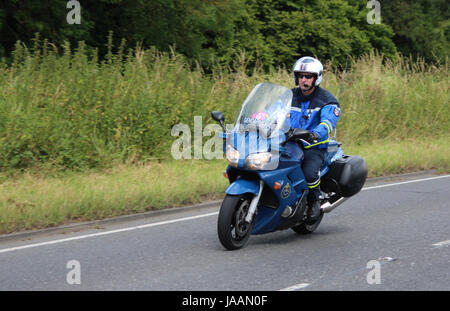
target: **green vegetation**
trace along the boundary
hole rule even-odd
[[[18,45],[14,53],[14,64],[10,67],[3,68],[0,77],[0,166],[4,168],[25,168],[43,164],[73,169],[106,166],[115,161],[138,161],[153,158],[169,158],[172,126],[181,123],[193,125],[193,116],[204,116],[205,125],[210,119],[209,112],[220,107],[229,115],[234,113],[253,85],[260,77],[248,78],[244,71],[235,74],[215,72],[212,77],[206,76],[199,67],[193,67],[180,55],[173,53],[160,53],[155,50],[138,50],[124,54],[119,47],[119,54],[108,54],[105,61],[98,63],[95,52],[89,52],[82,43],[77,48],[75,53],[71,55],[69,45],[64,47],[63,57],[59,57],[54,49],[46,50],[47,45],[44,41],[44,49],[33,48],[33,52]]]
[[[418,1],[410,0],[398,0],[394,1],[382,1],[382,22],[391,25],[393,31],[395,35],[392,39],[395,43],[398,51],[405,55],[410,55],[419,56],[428,61],[439,59],[444,59],[449,56],[450,48],[450,7],[447,0],[422,0]]]
[[[83,173],[69,172],[35,171],[5,178],[0,185],[0,234],[22,230],[49,227],[71,222],[93,220],[162,208],[198,202],[207,198],[214,198],[214,194],[219,195],[226,188],[226,181],[220,172],[224,170],[225,165],[224,161],[213,161],[209,162],[193,161],[173,161],[162,163],[153,162],[148,164],[135,166],[123,165],[101,171],[88,171]]]
[[[0,56],[9,58],[18,40],[30,46],[33,36],[37,32],[57,45],[62,45],[68,40],[73,46],[82,39],[88,45],[99,49],[100,58],[107,54],[107,34],[112,31],[117,45],[123,37],[132,47],[140,42],[145,49],[152,47],[168,52],[170,46],[175,46],[177,51],[191,59],[198,59],[203,66],[211,67],[211,58],[223,64],[232,65],[236,51],[246,51],[249,60],[253,65],[258,58],[266,66],[283,66],[290,67],[298,57],[309,54],[324,60],[332,60],[341,66],[345,65],[349,56],[359,57],[374,49],[393,59],[398,50],[405,56],[424,57],[427,62],[445,59],[449,55],[450,15],[448,0],[381,0],[381,24],[368,24],[367,17],[372,9],[367,7],[369,0],[166,0],[139,1],[135,0],[113,0],[79,1],[81,8],[81,24],[68,24],[66,17],[72,9],[66,7],[69,1],[53,0],[42,1],[20,0],[11,0],[0,3]]]
[[[170,159],[171,145],[175,138],[170,135],[174,124],[187,124],[193,129],[194,116],[203,116],[203,127],[212,122],[210,115],[211,110],[220,110],[225,113],[227,122],[231,123],[248,93],[260,81],[270,81],[292,87],[292,76],[286,69],[272,70],[267,73],[257,67],[248,76],[245,55],[237,55],[236,71],[217,65],[211,74],[205,74],[200,67],[176,53],[162,53],[155,50],[126,50],[122,44],[114,55],[111,45],[105,61],[98,62],[96,51],[89,49],[81,42],[72,54],[68,45],[64,46],[63,55],[58,57],[57,50],[45,41],[41,44],[36,38],[32,50],[17,44],[13,65],[0,67],[0,166],[3,170],[54,167],[65,169],[107,168],[117,163],[137,163],[155,159]],[[366,144],[376,139],[396,142],[407,139],[422,140],[426,137],[434,138],[448,135],[450,127],[449,115],[448,62],[439,66],[399,59],[383,62],[383,56],[370,54],[352,62],[352,71],[337,71],[331,67],[327,68],[323,87],[331,91],[341,102],[343,115],[339,123],[339,139],[349,145]]]

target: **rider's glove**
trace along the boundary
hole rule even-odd
[[[316,143],[319,138],[318,134],[314,132],[310,132],[310,133],[309,137],[305,138],[305,142],[306,141],[311,144]]]

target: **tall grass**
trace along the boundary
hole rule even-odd
[[[410,59],[399,58],[395,63],[389,61],[383,62],[383,58],[376,54],[371,54],[354,61],[351,72],[346,71],[333,74],[326,79],[324,86],[334,93],[342,104],[342,117],[339,122],[340,138],[345,142],[351,144],[364,144],[377,139],[396,141],[412,138],[425,140],[429,137],[449,136],[450,128],[449,87],[448,62],[442,64],[438,67],[426,64],[422,61],[414,62]]]
[[[136,213],[150,210],[185,205],[207,199],[223,197],[222,193],[228,181],[218,172],[224,171],[225,161],[170,161],[163,163],[152,162],[148,164],[131,166],[121,165],[99,172],[89,170],[85,172],[54,172],[50,175],[46,172],[34,173],[27,173],[4,180],[0,185],[0,234],[24,230],[49,227],[71,222],[95,220],[115,216]]]
[[[99,61],[96,50],[91,49],[80,42],[75,49],[67,44],[60,48],[37,38],[30,49],[18,42],[14,52],[12,65],[0,64],[0,167],[4,169],[39,167],[58,167],[76,169],[108,167],[117,162],[134,163],[156,158],[171,159],[170,148],[174,138],[170,134],[173,125],[183,123],[193,127],[194,116],[203,116],[203,126],[211,123],[210,110],[221,110],[226,114],[226,123],[232,122],[242,102],[254,85],[262,81],[270,81],[292,87],[292,76],[287,70],[281,69],[265,73],[256,68],[249,75],[244,54],[238,56],[234,70],[218,66],[206,75],[197,63],[188,61],[176,52],[162,53],[156,50],[126,49],[125,44],[113,49],[111,45],[105,60]],[[343,113],[338,125],[338,139],[349,145],[369,143],[376,139],[395,141],[412,138],[416,140],[448,135],[450,127],[449,110],[449,89],[448,62],[437,67],[400,59],[395,63],[383,62],[383,56],[372,54],[353,61],[352,71],[327,71],[322,86],[334,93],[340,102]]]
[[[125,56],[122,46],[116,54],[108,54],[106,61],[98,62],[96,51],[91,51],[81,43],[72,54],[68,44],[63,47],[62,57],[54,46],[49,50],[36,48],[31,50],[17,43],[12,66],[3,68],[0,77],[0,166],[8,168],[21,168],[45,164],[71,168],[96,167],[116,161],[132,161],[153,158],[169,158],[170,146],[173,139],[170,134],[173,125],[181,123],[193,126],[193,116],[204,116],[204,125],[210,120],[209,111],[221,108],[229,116],[235,113],[237,103],[242,101],[251,86],[247,76],[240,73],[207,77],[199,67],[189,63],[181,56],[175,53],[161,53],[155,50],[132,49]]]

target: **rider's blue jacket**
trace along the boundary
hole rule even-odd
[[[317,133],[319,138],[317,143],[310,145],[303,144],[305,148],[327,148],[330,137],[330,134],[336,126],[336,125],[341,113],[339,104],[335,97],[328,91],[318,86],[311,95],[306,96],[301,92],[300,88],[292,88],[293,96],[291,107],[291,127],[305,129]]]

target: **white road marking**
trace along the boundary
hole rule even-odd
[[[416,180],[401,182],[389,184],[376,186],[369,187],[365,187],[361,190],[369,190],[386,187],[398,185],[412,183],[416,182],[432,180],[437,179],[443,178],[450,177],[450,175],[442,175],[444,176],[440,176],[428,178]]]
[[[211,213],[195,216],[176,219],[143,225],[133,227],[129,227],[120,229],[107,231],[91,234],[78,236],[70,238],[61,239],[39,243],[32,244],[9,248],[4,249],[0,249],[0,253],[12,252],[13,251],[42,246],[60,243],[83,239],[93,237],[123,232],[146,228],[151,227],[173,223],[189,220],[205,217],[216,215],[219,213],[217,212]],[[386,187],[404,184],[437,179],[442,178],[450,177],[450,175],[443,175],[445,176],[440,176],[428,178],[409,181],[389,184],[363,188],[362,190],[368,190]]]
[[[15,247],[3,249],[0,250],[0,253],[4,253],[19,250],[35,247],[60,243],[77,240],[111,234],[129,231],[146,228],[168,224],[184,221],[206,217],[218,214],[218,212],[214,212],[212,213],[205,214],[194,216],[188,217],[165,221],[136,226],[102,232],[91,234],[56,240],[44,242]]]
[[[432,246],[437,247],[442,247],[450,245],[450,240],[446,240],[446,241],[439,242],[434,244],[432,244]]]
[[[311,284],[307,283],[301,283],[299,284],[293,285],[289,287],[278,290],[280,291],[294,291],[308,287]]]

